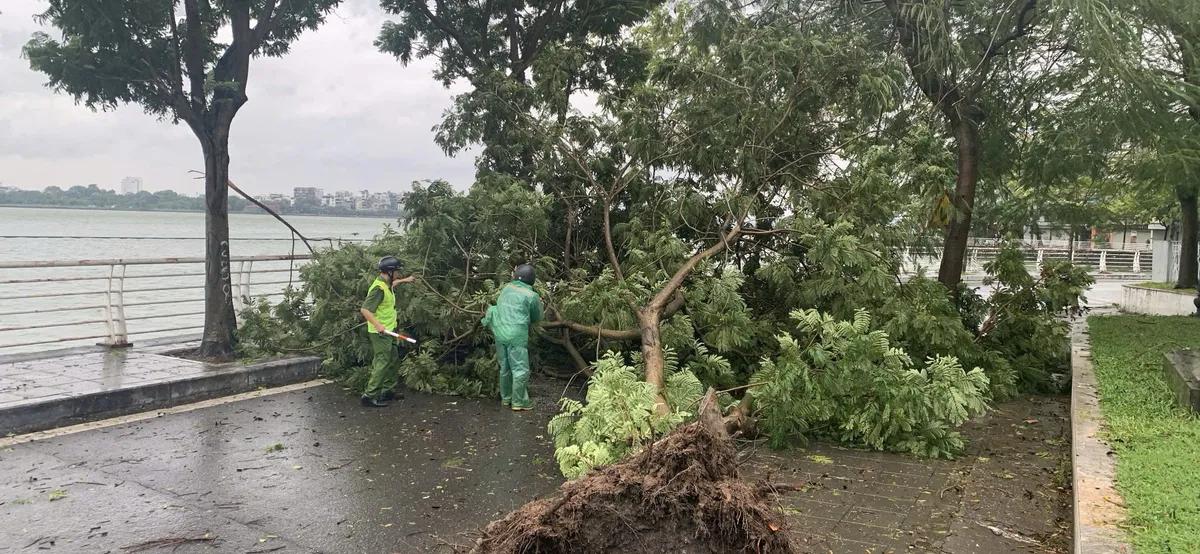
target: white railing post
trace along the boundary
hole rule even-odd
[[[121,264],[118,279],[117,301],[116,305],[117,315],[116,320],[118,345],[125,346],[129,345],[128,339],[128,335],[124,310],[124,279],[127,265]]]
[[[242,273],[244,269],[245,263],[244,261],[238,263],[237,269],[231,273],[230,277],[231,285],[231,291],[236,292],[233,295],[232,302],[234,307],[235,313],[240,313],[243,309],[240,292],[240,283],[242,279]]]
[[[115,347],[129,346],[124,310],[123,292],[125,265],[114,264],[109,266],[109,271],[105,295],[105,320],[108,339],[106,346]]]
[[[253,260],[242,262],[244,274],[240,281],[240,294],[242,298],[243,305],[248,305],[250,302],[250,284],[252,273]]]
[[[1139,250],[1134,251],[1134,252],[1132,269],[1133,273],[1140,273],[1140,263],[1141,251]]]
[[[1044,255],[1044,249],[1037,249],[1036,267],[1037,271],[1041,271],[1043,263]]]
[[[116,327],[113,315],[113,281],[115,273],[115,265],[110,265],[107,280],[107,286],[104,294],[105,300],[105,305],[104,310],[106,329],[108,336],[106,345],[115,345],[117,341]]]
[[[1099,271],[1102,273],[1107,273],[1107,250],[1101,250],[1100,253]]]

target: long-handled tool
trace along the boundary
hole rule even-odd
[[[391,331],[385,330],[384,332],[389,335],[402,340],[406,341],[410,343],[416,344],[417,342],[416,340],[405,335],[401,334]]]

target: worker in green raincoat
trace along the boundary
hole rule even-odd
[[[529,326],[541,320],[543,314],[539,295],[531,288],[535,281],[534,267],[523,263],[514,270],[514,280],[502,288],[496,305],[489,308],[482,321],[483,325],[491,329],[495,337],[497,354],[500,367],[500,391],[503,405],[517,411],[523,411],[533,409],[527,388],[530,374],[528,347]]]

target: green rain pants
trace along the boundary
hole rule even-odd
[[[533,407],[527,389],[530,373],[530,367],[528,349],[526,345],[514,346],[496,343],[497,355],[500,367],[500,389],[502,401],[515,407],[528,408]]]
[[[394,339],[387,335],[369,333],[373,356],[370,378],[364,394],[377,399],[382,393],[395,390],[399,374],[400,363]]]

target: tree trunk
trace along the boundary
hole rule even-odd
[[[201,137],[205,158],[206,204],[205,251],[205,320],[202,342],[198,354],[207,358],[228,358],[232,356],[236,323],[231,284],[231,268],[229,244],[228,197],[229,166],[228,127],[214,129],[210,137]]]
[[[1179,273],[1176,283],[1176,288],[1197,288],[1198,254],[1197,245],[1199,220],[1198,222],[1197,191],[1193,188],[1178,191],[1178,196],[1181,209],[1181,229]]]
[[[659,413],[667,413],[670,409],[662,393],[665,383],[665,358],[660,336],[661,328],[661,311],[652,306],[640,308],[637,313],[639,328],[641,335],[641,348],[645,373],[645,380],[654,386],[657,391],[656,403]]]
[[[938,277],[939,282],[945,286],[953,298],[957,299],[958,285],[962,278],[976,190],[979,174],[980,137],[976,124],[967,117],[959,116],[955,129],[957,148],[957,178],[953,201],[956,213],[950,222],[945,241]]]
[[[611,217],[611,201],[606,198],[604,203],[603,214],[603,223],[604,227],[603,232],[605,242],[605,246],[609,259],[610,264],[618,281],[624,281],[623,273],[617,256],[612,238]]]

